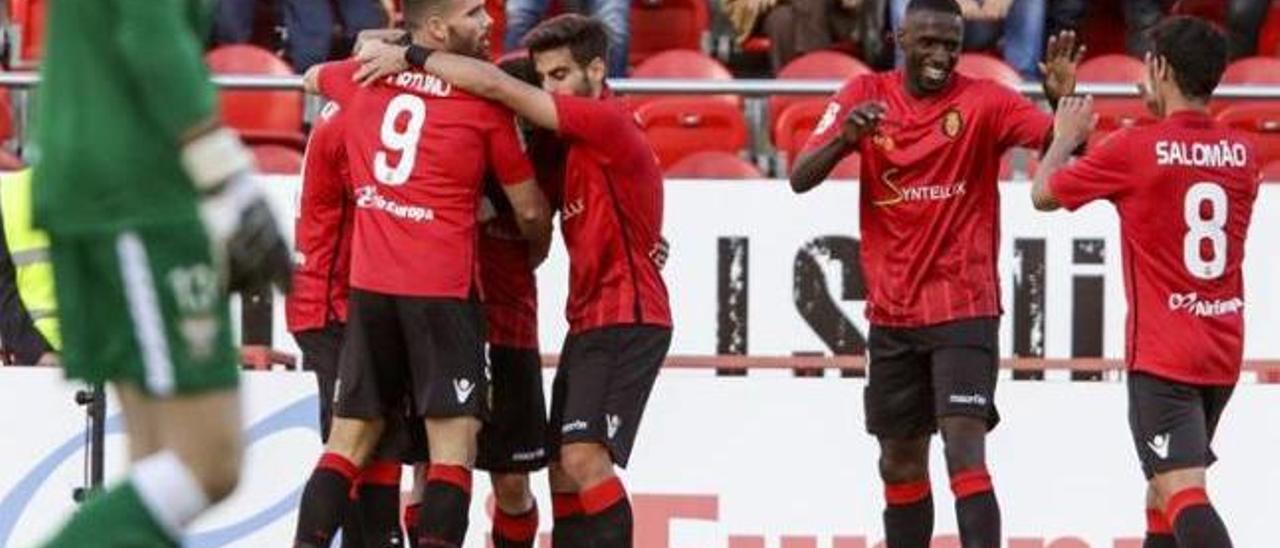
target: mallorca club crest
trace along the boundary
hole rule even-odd
[[[959,111],[954,108],[950,108],[944,115],[942,119],[941,129],[944,135],[950,139],[954,139],[963,131],[964,125],[963,119]]]

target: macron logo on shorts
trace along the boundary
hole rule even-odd
[[[981,394],[972,394],[968,395],[952,394],[949,398],[949,402],[954,404],[984,406],[987,404],[987,398]]]
[[[464,378],[456,378],[453,382],[455,393],[459,404],[463,404],[467,402],[475,387],[475,384]]]
[[[1166,460],[1168,457],[1170,446],[1169,448],[1170,435],[1167,433],[1159,435],[1153,436],[1151,440],[1147,442],[1147,444],[1154,454],[1162,460]]]
[[[605,416],[607,431],[607,437],[610,439],[614,438],[621,424],[621,420],[618,415],[608,414]]]

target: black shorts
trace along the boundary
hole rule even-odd
[[[1234,390],[1234,386],[1198,386],[1165,379],[1133,370],[1128,376],[1129,423],[1144,475],[1150,480],[1154,475],[1179,469],[1207,467],[1217,460],[1210,446],[1220,418]]]
[[[302,369],[315,372],[318,387],[320,432],[322,441],[327,442],[332,419],[334,395],[333,391],[338,376],[339,360],[344,334],[344,324],[337,322],[330,322],[323,327],[297,332],[293,334],[302,354]]]
[[[332,422],[334,390],[338,375],[340,356],[344,338],[345,325],[339,322],[329,322],[325,327],[297,332],[294,336],[302,353],[302,365],[304,370],[312,370],[316,375],[318,390],[320,431],[322,441],[327,442]],[[385,432],[374,452],[374,457],[380,459],[385,458],[398,459],[411,449],[413,422],[404,413],[387,417]]]
[[[868,342],[868,380],[864,395],[867,431],[881,438],[902,439],[928,435],[938,430],[938,417],[969,416],[985,420],[990,430],[1000,421],[994,399],[998,370],[998,318],[976,318],[917,328],[871,327]]]
[[[554,458],[563,444],[585,442],[600,443],[607,447],[615,464],[623,467],[627,465],[647,400],[670,345],[671,328],[645,325],[613,325],[570,335],[566,338],[553,386],[550,423],[549,449]]]
[[[337,416],[367,419],[402,414],[407,401],[409,415],[414,417],[443,418],[468,416],[486,419],[489,411],[489,378],[484,352],[485,328],[483,311],[478,302],[463,299],[395,296],[351,289],[348,324],[341,358],[335,406]]]
[[[531,472],[545,467],[547,462],[547,413],[542,381],[541,355],[537,349],[524,349],[490,345],[489,350],[490,369],[492,373],[492,411],[489,420],[479,434],[476,468],[498,473]]]

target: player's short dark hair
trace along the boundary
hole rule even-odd
[[[505,72],[509,75],[531,85],[535,86],[539,86],[539,77],[534,64],[527,52],[519,51],[505,55],[497,61],[497,65]]]
[[[1228,61],[1226,37],[1222,31],[1207,21],[1192,16],[1173,16],[1163,20],[1149,31],[1154,54],[1164,58],[1173,70],[1175,82],[1183,95],[1191,99],[1208,100],[1219,83]]]
[[[958,3],[954,0],[910,0],[905,11],[908,13],[915,11],[931,11],[958,16],[962,16],[962,11]]]
[[[414,30],[424,23],[429,16],[438,14],[444,11],[455,0],[404,0],[402,8],[403,14],[403,25],[408,30]]]
[[[575,62],[583,67],[598,58],[607,62],[608,46],[608,30],[598,18],[569,13],[546,20],[534,28],[523,38],[523,43],[531,55],[567,46]]]

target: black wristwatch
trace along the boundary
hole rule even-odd
[[[404,59],[409,66],[416,69],[423,67],[430,55],[434,53],[434,50],[414,44],[410,44],[406,49],[404,53]]]

